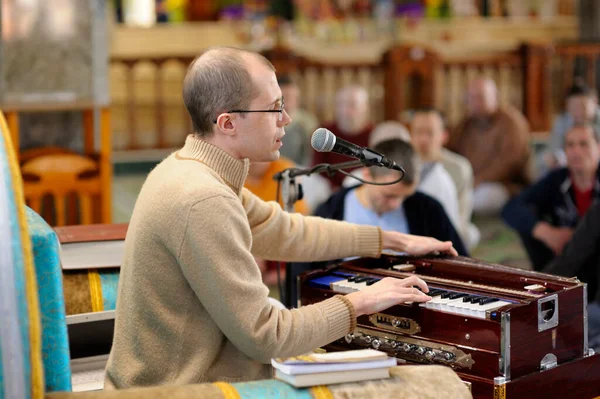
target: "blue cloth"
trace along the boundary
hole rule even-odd
[[[344,215],[344,220],[348,222],[362,225],[377,226],[385,230],[396,231],[407,234],[410,233],[405,211],[403,205],[394,210],[379,215],[374,211],[363,206],[359,201],[356,189],[347,195],[344,201],[345,210]]]
[[[42,347],[46,392],[71,391],[71,373],[69,360],[70,356],[66,323],[65,305],[63,293],[62,276],[59,254],[59,246],[57,237],[53,229],[39,215],[29,208],[26,208],[27,222],[32,245],[38,287],[43,335],[42,340]]]
[[[297,389],[282,381],[271,379],[273,380],[266,380],[238,383],[231,384],[237,391],[242,399],[260,398],[265,399],[279,399],[283,398],[288,399],[313,399],[309,389]]]
[[[116,302],[118,289],[119,273],[119,269],[99,269],[98,271],[101,283],[102,291],[103,304],[103,308],[105,311],[110,310],[116,310]]]

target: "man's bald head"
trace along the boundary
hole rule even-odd
[[[369,122],[370,115],[369,108],[369,95],[365,88],[354,85],[343,87],[336,93],[336,121],[339,128],[346,134],[356,134],[365,129]]]
[[[498,108],[498,92],[496,84],[492,79],[486,78],[478,78],[470,81],[467,91],[467,110],[469,115],[477,117],[486,117],[495,113]]]
[[[254,68],[262,66],[274,71],[273,65],[264,57],[256,53],[229,47],[216,47],[208,50],[190,64],[183,83],[183,97],[184,103],[193,123],[194,132],[200,136],[204,137],[211,136],[215,118],[221,113],[236,109],[247,109],[253,99],[259,95],[259,89],[254,85],[251,72]]]

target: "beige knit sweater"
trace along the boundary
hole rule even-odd
[[[234,159],[220,149],[190,135],[183,148],[166,159],[150,173],[140,193],[129,225],[119,283],[114,340],[106,371],[105,389],[166,384],[181,384],[214,381],[241,381],[270,377],[270,358],[302,354],[340,338],[354,329],[356,321],[353,306],[341,295],[316,304],[293,310],[279,310],[268,302],[268,289],[261,281],[261,273],[252,256],[271,260],[296,261],[336,259],[351,256],[379,256],[381,249],[381,234],[379,229],[283,212],[277,204],[264,202],[243,188],[250,161]]]

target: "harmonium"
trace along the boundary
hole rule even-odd
[[[600,356],[587,347],[587,285],[574,278],[567,278],[502,266],[463,257],[434,256],[427,257],[383,256],[377,259],[363,258],[335,263],[324,269],[305,272],[298,277],[298,298],[300,306],[315,303],[332,296],[361,290],[385,277],[402,278],[418,276],[428,284],[431,302],[398,305],[376,314],[359,316],[356,331],[324,348],[330,351],[372,347],[397,357],[400,364],[439,364],[451,367],[469,387],[474,398],[594,398],[600,396]]]

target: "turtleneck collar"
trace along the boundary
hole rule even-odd
[[[206,165],[218,174],[239,197],[248,173],[250,161],[246,158],[241,160],[233,157],[220,148],[197,137],[191,133],[186,139],[184,147],[176,153],[179,158],[198,161]]]

